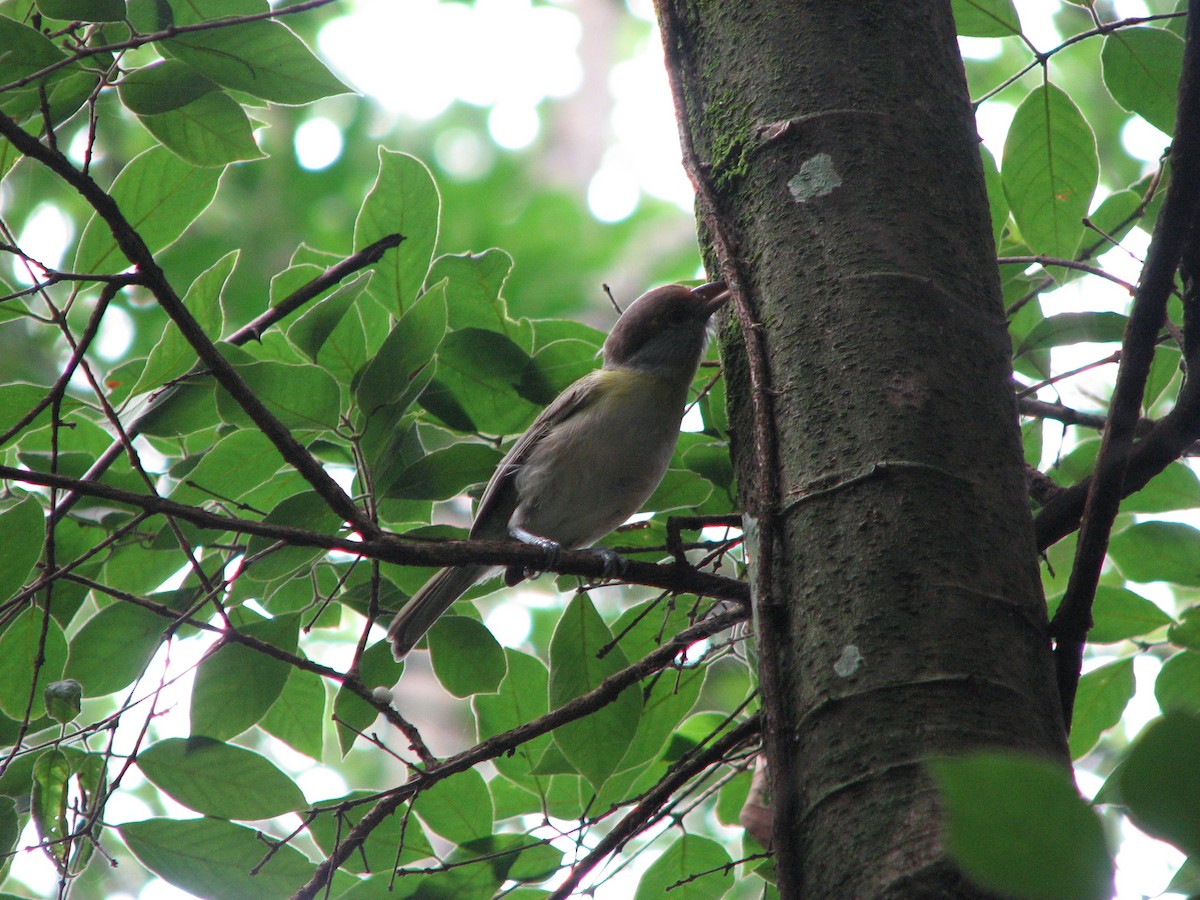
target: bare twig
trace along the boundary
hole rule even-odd
[[[357,540],[296,528],[222,515],[160,497],[133,493],[99,482],[86,482],[68,477],[0,465],[0,480],[71,490],[156,514],[172,516],[209,530],[255,535],[299,546],[316,547],[401,565],[443,566],[477,562],[488,565],[515,566],[599,579],[607,572],[605,558],[591,551],[561,551],[551,566],[543,549],[513,541],[430,541],[383,533]],[[749,587],[744,582],[703,572],[688,566],[626,560],[621,582],[645,585],[743,603],[749,602]]]
[[[714,616],[680,633],[641,660],[610,676],[593,690],[535,720],[488,739],[475,747],[428,768],[405,784],[384,794],[319,866],[312,879],[293,895],[292,900],[311,900],[325,887],[338,867],[355,852],[369,834],[408,799],[438,781],[511,751],[517,747],[568,722],[574,721],[613,702],[626,688],[670,664],[690,645],[720,632],[744,619],[744,613],[723,613]]]
[[[1086,635],[1091,626],[1091,609],[1112,526],[1122,497],[1127,466],[1145,385],[1183,248],[1193,238],[1200,205],[1200,0],[1190,0],[1188,12],[1185,52],[1179,92],[1176,132],[1172,147],[1172,177],[1155,230],[1126,330],[1120,366],[1093,478],[1085,502],[1076,554],[1066,593],[1051,625],[1056,642],[1055,657],[1064,721],[1070,725]]]
[[[336,513],[366,534],[373,534],[374,528],[346,493],[253,392],[235,368],[220,352],[175,291],[139,233],[133,228],[111,196],[90,177],[81,172],[61,153],[40,143],[6,115],[0,112],[0,133],[25,155],[41,163],[81,194],[109,227],[118,246],[129,261],[136,266],[145,284],[217,381],[233,398],[289,464],[295,468]]]
[[[607,856],[620,850],[670,798],[677,789],[708,768],[719,763],[739,746],[756,736],[760,727],[759,714],[754,714],[732,729],[703,751],[683,760],[650,791],[597,845],[587,856],[573,867],[569,876],[552,894],[550,900],[566,900],[589,872]]]
[[[262,20],[280,18],[287,15],[302,13],[334,2],[334,0],[308,0],[289,6],[249,15],[226,18],[180,26],[171,26],[156,32],[138,35],[122,41],[88,47],[79,47],[69,56],[30,74],[0,86],[0,93],[6,93],[32,83],[86,58],[132,49],[185,34],[230,27]]]
[[[267,329],[350,275],[378,262],[386,251],[399,245],[405,238],[399,234],[389,234],[329,268],[293,292],[249,323],[231,334],[225,342],[238,346],[260,339]],[[124,452],[132,440],[140,434],[143,421],[140,417],[125,427],[125,435],[117,438],[97,459],[82,477],[84,481],[98,480]],[[78,502],[79,494],[69,491],[57,503],[51,513],[53,519],[58,522]]]

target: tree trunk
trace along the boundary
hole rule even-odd
[[[946,861],[937,796],[924,763],[931,757],[987,747],[1028,751],[1068,762],[1025,485],[1006,330],[975,128],[949,2],[866,0],[852,3],[805,0],[663,0],[660,9],[669,64],[676,82],[685,150],[699,182],[704,226],[723,272],[741,286],[739,317],[723,334],[731,420],[755,593],[780,888],[785,897],[980,896]]]

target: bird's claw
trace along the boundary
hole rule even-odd
[[[603,547],[592,548],[592,552],[601,558],[603,562],[602,577],[611,578],[624,575],[627,568],[627,561],[611,548]]]
[[[532,537],[524,541],[532,546],[540,548],[545,553],[545,562],[543,567],[539,569],[527,566],[523,568],[523,578],[533,578],[545,571],[552,569],[557,566],[562,549],[561,544],[551,539],[539,537]]]

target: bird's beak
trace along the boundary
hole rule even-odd
[[[730,292],[725,282],[718,280],[692,289],[692,293],[698,301],[702,303],[707,315],[711,315],[729,300]]]

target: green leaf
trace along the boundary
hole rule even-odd
[[[334,534],[341,529],[343,518],[330,510],[324,499],[314,493],[306,491],[286,498],[276,505],[264,519],[264,523],[299,528],[317,533]],[[244,570],[242,576],[254,582],[263,583],[288,575],[307,567],[326,553],[325,549],[293,545],[280,548],[256,561]],[[246,556],[251,557],[266,550],[277,542],[273,539],[255,536],[247,544]]]
[[[100,696],[118,691],[132,683],[144,670],[163,640],[170,621],[132,603],[114,602],[88,620],[71,642],[66,674],[82,683],[89,697]]]
[[[643,505],[643,509],[659,512],[681,509],[690,509],[703,503],[712,492],[713,487],[711,483],[693,472],[675,469],[669,469],[652,495]]]
[[[963,36],[978,37],[1006,37],[1021,34],[1021,25],[1016,11],[1011,0],[952,0],[952,7],[958,34]]]
[[[523,398],[540,405],[548,405],[560,393],[574,382],[596,368],[596,352],[592,343],[574,339],[565,339],[551,342],[540,347],[532,358],[530,367],[522,379],[519,392]]]
[[[1035,468],[1039,467],[1042,455],[1045,423],[1043,419],[1031,419],[1021,425],[1023,453],[1026,464]]]
[[[407,814],[407,806],[402,808],[375,826],[370,832],[361,848],[343,863],[343,869],[355,872],[381,872],[390,879],[392,865],[403,865],[436,855],[418,821]],[[323,801],[320,805],[323,811],[314,816],[308,824],[308,829],[313,839],[324,854],[329,855],[350,829],[354,827],[371,808],[374,795],[366,791],[357,791],[338,799]],[[409,881],[407,877],[395,883],[398,890]]]
[[[1155,698],[1164,712],[1200,713],[1200,652],[1183,651],[1169,658],[1163,665],[1155,682]]]
[[[1192,606],[1185,610],[1179,615],[1177,624],[1171,626],[1168,631],[1168,639],[1171,643],[1194,650],[1200,650],[1200,606]]]
[[[493,828],[493,810],[491,798],[483,778],[476,769],[468,769],[438,782],[413,800],[413,809],[430,829],[456,845],[491,836]]]
[[[438,371],[434,385],[447,392],[477,430],[489,434],[515,434],[524,430],[537,414],[538,406],[523,399],[520,389],[530,364],[530,357],[517,343],[497,332],[473,328],[468,328],[446,334],[438,354]],[[429,396],[428,392],[420,400],[424,407]]]
[[[136,230],[151,252],[158,252],[173,243],[210,204],[215,194],[221,169],[194,167],[163,147],[156,146],[138,155],[124,167],[112,185],[110,193],[132,228]],[[95,213],[85,226],[75,257],[75,271],[103,274],[117,272],[128,267],[128,262],[118,248],[107,223]]]
[[[39,755],[34,765],[31,801],[31,815],[40,837],[47,847],[47,852],[61,871],[66,871],[66,865],[70,852],[70,842],[64,840],[70,832],[68,820],[68,786],[73,773],[72,766],[65,753],[56,747]]]
[[[1162,893],[1167,894],[1179,894],[1193,897],[1200,892],[1200,860],[1196,857],[1189,857],[1178,870]]]
[[[487,482],[503,457],[502,453],[490,445],[472,442],[461,442],[425,455],[399,472],[391,483],[383,487],[386,496],[405,499],[446,500],[460,495],[471,485]]]
[[[413,401],[428,382],[429,371],[445,334],[447,311],[444,285],[437,285],[421,296],[404,314],[392,329],[376,354],[365,367],[355,389],[355,401],[368,417],[383,406],[397,406],[401,412]],[[401,249],[410,243],[405,240]]]
[[[200,166],[221,167],[233,162],[263,159],[268,156],[259,147],[255,139],[253,126],[240,104],[223,91],[218,89],[179,109],[161,115],[139,117],[143,124],[162,144],[185,160]]]
[[[724,442],[703,442],[694,444],[684,450],[681,461],[686,469],[699,475],[705,480],[728,491],[734,486],[734,477],[728,444]]]
[[[62,61],[65,57],[62,51],[49,39],[35,29],[7,17],[0,17],[0,46],[5,50],[0,56],[0,83],[7,83],[21,79],[51,65]]]
[[[250,122],[241,106],[216,84],[189,66],[176,60],[166,61],[137,69],[121,80],[120,93],[124,103],[162,144],[188,162],[198,166],[223,166],[234,161],[264,158],[254,139]]]
[[[378,710],[343,686],[335,696],[334,715],[337,720],[337,733],[343,756],[350,751],[360,732],[365,731],[378,716]],[[377,687],[393,688],[403,671],[403,664],[393,660],[389,641],[381,640],[370,647],[364,652],[359,662],[360,679],[366,687],[373,689]]]
[[[219,818],[252,820],[267,819],[305,807],[305,797],[291,779],[263,756],[241,747],[206,737],[161,739],[137,755],[138,766],[150,781],[181,804],[205,815]]]
[[[732,860],[727,851],[715,841],[692,834],[685,834],[674,842],[649,867],[641,878],[633,900],[658,900],[667,896],[673,900],[708,900],[721,896],[734,885]]]
[[[76,718],[81,711],[82,687],[80,683],[72,679],[66,679],[50,683],[44,688],[43,699],[47,713],[52,719],[64,725]]]
[[[1158,513],[1200,506],[1200,481],[1190,467],[1180,462],[1174,462],[1157,474],[1146,486],[1125,498],[1121,503],[1120,509],[1121,513]]]
[[[981,753],[931,763],[946,813],[946,841],[957,864],[973,881],[988,889],[1033,900],[1064,898],[1106,900],[1112,895],[1113,868],[1099,818],[1076,791],[1069,768],[1046,760],[1009,754]]]
[[[1113,98],[1126,110],[1136,113],[1168,136],[1175,132],[1176,100],[1184,52],[1184,41],[1166,29],[1151,27],[1117,29],[1105,37],[1101,57],[1104,83]]]
[[[1009,130],[1004,149],[1002,171],[1005,192],[1023,239],[1033,253],[1068,258],[1078,245],[1083,231],[1082,220],[1087,214],[1098,179],[1098,164],[1095,138],[1089,125],[1068,95],[1054,85],[1046,84],[1033,90],[1019,106]]]
[[[1178,713],[1168,713],[1148,726],[1138,738],[1124,763],[1120,778],[1121,799],[1132,821],[1140,828],[1153,836],[1169,841],[1190,855],[1200,854],[1200,771],[1196,765],[1197,751],[1200,746],[1200,717]]]
[[[44,399],[50,388],[46,386],[24,383],[0,384],[0,434],[13,427]],[[50,410],[48,406],[25,427],[28,431],[49,423]],[[65,414],[79,408],[79,403],[68,396],[64,398],[61,414]],[[4,594],[5,598],[11,594]]]
[[[368,283],[371,274],[363,272],[337,287],[332,293],[317,302],[288,328],[287,336],[310,360],[317,361],[320,351]]]
[[[1172,619],[1150,600],[1125,588],[1102,585],[1097,588],[1092,612],[1094,623],[1086,639],[1091,643],[1114,643],[1134,637],[1140,637],[1172,623]]]
[[[287,744],[295,750],[319,762],[322,758],[324,729],[327,719],[325,712],[325,687],[321,677],[314,673],[293,668],[279,697],[259,724],[267,732]]]
[[[288,428],[294,431],[328,431],[338,427],[341,402],[340,388],[333,377],[321,369],[310,365],[290,365],[273,361],[262,361],[236,364],[238,373],[261,402]],[[230,424],[251,427],[251,420],[234,398],[222,389],[217,390],[217,406],[223,420]]]
[[[479,864],[489,866],[498,884],[506,880],[522,882],[535,882],[544,880],[554,874],[562,866],[563,852],[531,836],[515,834],[496,834],[464,844],[449,854],[446,861],[458,863],[477,860]]]
[[[61,678],[67,654],[67,645],[62,629],[52,617],[45,621],[42,611],[37,608],[27,608],[0,635],[0,711],[14,720],[23,720],[32,695],[31,719],[37,719],[45,714],[42,687]],[[35,665],[40,650],[44,655],[44,661],[39,667]]]
[[[1009,205],[1003,189],[1003,182],[995,158],[987,148],[981,144],[980,148],[985,178],[985,183],[989,206],[994,244],[999,245],[1001,236],[1008,221],[1009,213]]]
[[[638,730],[621,760],[618,770],[626,770],[664,757],[673,742],[672,738],[695,705],[705,679],[705,670],[701,668],[682,669],[675,677],[655,680],[644,694],[643,708]],[[700,738],[708,738],[712,729],[708,729]],[[716,714],[721,721],[726,717],[722,714]]]
[[[48,17],[65,21],[104,22],[118,22],[124,20],[127,15],[125,0],[37,0],[37,5],[42,14]]]
[[[194,280],[184,298],[184,303],[206,335],[215,340],[219,338],[222,326],[221,295],[240,257],[240,251],[234,250],[226,254]],[[148,356],[145,366],[135,385],[128,393],[135,394],[160,386],[190,371],[198,362],[197,353],[172,321],[164,326],[162,335]]]
[[[170,475],[177,483],[170,496],[175,501],[191,505],[199,505],[215,499],[230,501],[238,500],[273,477],[284,464],[275,446],[258,431],[248,429],[233,432],[199,454],[200,458],[190,457],[171,469]]]
[[[629,663],[619,645],[615,646],[602,658],[598,658],[598,652],[612,642],[612,635],[586,594],[576,594],[560,619],[551,641],[549,695],[551,708],[557,708],[569,701],[596,688],[608,676],[624,668]],[[563,754],[597,790],[617,768],[638,728],[642,711],[641,696],[636,686],[630,686],[620,693],[614,702],[580,719],[562,726],[554,731],[554,739]]]
[[[447,297],[449,314],[448,327],[454,330],[466,327],[478,327],[496,331],[510,336],[517,326],[508,317],[506,305],[501,297],[501,290],[513,267],[512,257],[503,250],[493,248],[477,254],[444,255],[435,260],[429,270],[428,280],[431,284],[447,278]]]
[[[209,377],[177,383],[169,391],[155,399],[149,407],[143,407],[137,420],[143,434],[160,437],[180,437],[197,433],[220,424],[216,403],[215,383]]]
[[[429,629],[428,638],[432,666],[439,681],[452,695],[466,697],[474,694],[495,692],[508,671],[504,651],[488,629],[479,621],[464,616],[444,615]]]
[[[1015,352],[1017,356],[1035,350],[1084,342],[1106,343],[1122,341],[1128,319],[1125,315],[1109,312],[1082,312],[1078,313],[1064,313],[1048,317],[1037,323],[1020,343]]]
[[[382,872],[390,879],[390,870],[395,864],[403,865],[435,855],[420,823],[408,814],[408,807],[402,808],[378,824],[370,832],[361,848],[342,864],[344,869],[355,872]],[[314,816],[308,824],[308,829],[313,839],[324,854],[329,855],[344,837],[372,807],[375,794],[365,791],[357,791],[341,798],[325,801],[320,804],[323,811]],[[409,881],[407,877],[397,882],[397,889]]]
[[[723,825],[730,826],[739,826],[739,813],[746,803],[751,785],[751,771],[743,771],[724,784],[720,789],[716,809],[717,820]]]
[[[1102,733],[1118,724],[1125,709],[1134,692],[1135,684],[1132,658],[1125,658],[1100,667],[1082,676],[1078,686],[1069,742],[1072,759],[1079,759],[1097,744]]]
[[[171,884],[207,900],[244,900],[249,897],[264,900],[288,898],[315,873],[315,866],[293,847],[285,844],[270,848],[261,841],[258,830],[211,818],[191,820],[152,819],[124,824],[118,828],[123,840],[139,862]]]
[[[290,672],[289,664],[241,644],[227,643],[206,657],[198,667],[193,687],[190,711],[192,735],[228,740],[260,721],[279,696]],[[239,628],[243,633],[271,644],[289,653],[296,653],[299,623],[298,616],[291,615],[252,623]]]
[[[1140,582],[1166,581],[1190,587],[1200,586],[1200,531],[1190,526],[1174,522],[1152,521],[1135,524],[1113,536],[1108,553],[1124,576],[1131,581]]]
[[[0,547],[4,548],[0,556],[0,598],[6,600],[18,593],[28,580],[41,554],[46,535],[44,511],[40,503],[33,495],[28,495],[23,499],[0,512]]]
[[[20,823],[15,800],[11,796],[0,795],[0,856],[7,857],[16,847],[20,834]],[[7,874],[6,870],[9,860],[6,859],[5,863],[0,863],[0,879]]]
[[[344,93],[348,90],[312,53],[292,31],[278,21],[261,20],[228,27],[180,34],[156,46],[220,84],[278,104],[301,105],[328,96]]]
[[[438,233],[441,200],[429,168],[413,156],[379,148],[379,174],[363,203],[355,225],[354,248],[358,251],[391,233],[400,233],[406,238],[398,248],[388,252],[377,266],[369,292],[382,302],[387,309],[403,314],[419,295],[429,270]]]
[[[544,664],[537,658],[509,648],[506,652],[507,672],[495,695],[476,695],[473,700],[477,736],[480,741],[535,720],[548,712],[548,673]],[[551,735],[542,735],[518,746],[512,754],[497,757],[493,762],[502,775],[527,788],[538,790],[546,781],[531,774],[536,764],[552,741]]]
[[[352,306],[332,330],[319,349],[316,362],[342,384],[349,385],[368,361],[369,351],[361,310]]]

